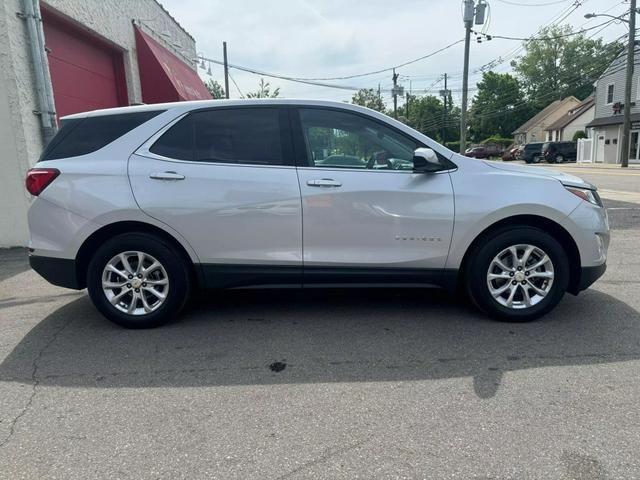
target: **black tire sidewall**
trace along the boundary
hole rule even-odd
[[[512,228],[498,232],[476,249],[472,257],[467,274],[467,290],[475,304],[486,313],[492,317],[503,321],[522,322],[534,320],[549,312],[559,303],[567,289],[569,282],[570,268],[566,254],[561,244],[553,237],[542,230],[532,227],[512,227]],[[544,299],[537,304],[529,308],[520,310],[507,308],[497,302],[489,292],[486,277],[489,265],[495,256],[504,249],[517,244],[529,244],[541,248],[551,259],[554,269],[554,281],[550,291]]]
[[[173,320],[184,306],[188,297],[191,288],[189,271],[182,256],[169,244],[158,238],[148,234],[140,233],[132,233],[117,236],[104,243],[96,252],[89,263],[87,273],[87,286],[89,295],[96,308],[107,318],[118,325],[128,328],[154,328]],[[106,263],[119,253],[134,250],[144,252],[156,258],[164,267],[169,278],[169,292],[163,305],[157,310],[146,315],[137,316],[129,315],[116,309],[107,299],[102,289],[102,273]]]

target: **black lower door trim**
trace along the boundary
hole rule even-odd
[[[453,269],[384,268],[354,267],[314,266],[288,266],[229,264],[201,264],[204,280],[204,288],[241,288],[245,287],[282,286],[313,287],[338,285],[342,286],[377,285],[387,285],[391,286],[400,284],[434,286],[443,287],[448,290],[455,289],[458,271]]]
[[[302,286],[302,266],[247,265],[241,264],[202,264],[201,267],[206,288],[230,288],[255,287],[269,285],[295,285]]]

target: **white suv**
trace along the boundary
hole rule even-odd
[[[90,112],[66,117],[58,134],[46,148],[36,168],[27,172],[27,190],[36,197],[29,211],[31,267],[53,284],[76,289],[87,288],[93,303],[108,319],[131,328],[155,327],[177,316],[194,287],[214,288],[397,285],[439,286],[454,291],[461,286],[479,308],[497,319],[527,321],[549,312],[567,291],[577,294],[604,273],[609,236],[607,214],[593,186],[578,178],[535,168],[464,158],[409,127],[382,114],[360,107],[335,102],[278,100],[226,101],[217,100],[128,107]]]

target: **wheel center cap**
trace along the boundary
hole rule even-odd
[[[525,280],[525,275],[522,271],[518,271],[515,275],[514,277],[516,281],[520,282]]]
[[[132,288],[140,288],[142,284],[142,280],[138,278],[136,278],[131,281]]]

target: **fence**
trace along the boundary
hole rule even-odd
[[[593,149],[593,139],[589,138],[582,139],[577,139],[577,163],[593,163],[593,158],[594,154]]]

